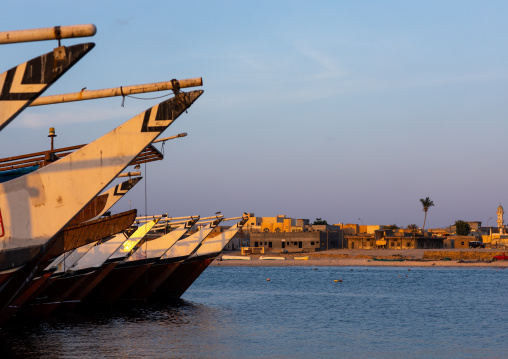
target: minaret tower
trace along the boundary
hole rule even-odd
[[[500,204],[497,210],[497,224],[499,229],[500,227],[500,233],[504,232],[501,230],[504,229],[504,220],[503,218],[504,210],[501,204]]]

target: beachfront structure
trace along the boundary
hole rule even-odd
[[[445,237],[427,237],[417,236],[404,230],[378,230],[373,234],[364,233],[352,235],[345,235],[346,244],[348,249],[420,249],[443,248]]]
[[[346,248],[347,245],[341,230],[338,227],[333,230],[315,230],[304,232],[250,232],[250,247],[264,248],[264,252],[301,252],[318,251],[332,249]]]
[[[286,217],[286,215],[278,215],[274,217],[257,217],[252,213],[248,213],[249,218],[244,228],[245,231],[250,232],[268,232],[272,233],[293,232],[301,232],[306,230],[306,228],[309,224],[309,219],[297,219]]]

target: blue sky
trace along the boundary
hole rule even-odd
[[[508,69],[506,40],[508,5],[505,1],[384,1],[242,1],[164,1],[105,1],[37,3],[19,0],[3,6],[1,31],[93,22],[99,30],[94,38],[64,40],[65,46],[91,40],[97,46],[45,94],[63,93],[169,80],[203,77],[205,94],[162,135],[166,136],[188,131],[189,137],[166,143],[164,161],[147,165],[144,180],[113,211],[118,212],[131,206],[145,212],[145,186],[149,213],[168,212],[173,215],[210,214],[220,210],[229,217],[247,211],[263,217],[283,214],[298,218],[324,218],[330,223],[346,222],[376,224],[424,224],[419,198],[429,196],[435,203],[427,218],[427,227],[445,227],[458,219],[488,221],[501,201],[508,205],[506,153]],[[90,142],[157,102],[128,99],[123,109],[119,98],[26,109],[1,135],[0,148],[3,157],[48,149],[47,128],[56,126],[58,147]],[[57,41],[1,46],[0,64],[3,71],[54,48]]]

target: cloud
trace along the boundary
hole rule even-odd
[[[123,27],[124,27],[130,24],[133,18],[131,17],[129,18],[119,18],[115,19],[115,22],[118,26]]]
[[[90,123],[106,121],[110,121],[114,119],[121,118],[126,120],[132,116],[126,114],[122,109],[109,109],[93,108],[91,109],[86,109],[70,111],[60,111],[40,113],[28,112],[23,113],[18,120],[13,123],[13,126],[17,127],[32,128],[32,129],[43,128],[50,126],[66,125],[80,123]]]
[[[295,44],[294,47],[297,52],[304,57],[312,61],[316,65],[310,75],[310,78],[315,80],[322,79],[328,79],[341,77],[346,75],[348,73],[338,65],[338,60],[324,51],[314,48],[300,44]]]

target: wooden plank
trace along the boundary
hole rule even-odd
[[[26,42],[30,42],[59,39],[70,38],[87,37],[94,36],[97,30],[94,24],[84,24],[80,25],[59,26],[43,28],[19,30],[8,31],[0,32],[0,44],[8,44]]]

